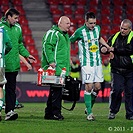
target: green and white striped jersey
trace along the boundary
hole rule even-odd
[[[83,26],[77,29],[74,33],[70,38],[70,40],[73,44],[76,41],[78,41],[79,54],[79,58],[81,66],[89,66],[94,67],[92,66],[97,66],[101,65],[101,58],[99,48],[99,44],[100,32],[100,28],[97,24],[94,29],[95,30],[89,30],[86,26],[86,25]]]
[[[9,38],[9,37],[5,31],[1,26],[0,28],[0,68],[4,68],[5,66],[5,52],[7,54],[12,48],[12,44]]]

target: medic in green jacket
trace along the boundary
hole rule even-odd
[[[23,44],[22,31],[22,30],[19,24],[17,23],[14,24],[16,25],[10,25],[6,19],[7,18],[3,17],[0,22],[0,28],[3,28],[5,30],[9,37],[12,42],[12,48],[8,54],[6,54],[5,59],[5,64],[6,66],[5,71],[8,72],[12,72],[19,71],[20,69],[20,61],[19,54],[25,57],[29,57],[30,54],[29,53],[25,48]]]
[[[67,32],[64,32],[59,29],[58,26],[54,25],[43,37],[42,44],[42,68],[47,69],[47,68],[50,63],[55,62],[56,64],[56,75],[59,76],[61,72],[61,69],[65,67],[66,67],[66,76],[68,76],[70,71],[70,45],[69,34],[68,36]]]

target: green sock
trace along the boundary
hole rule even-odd
[[[89,93],[85,91],[84,94],[84,99],[87,110],[87,113],[88,115],[92,113],[91,102],[91,93]]]
[[[3,103],[5,103],[5,89],[3,89]]]
[[[17,99],[16,100],[16,105],[20,104],[19,103]]]
[[[0,99],[0,112],[2,109],[3,103],[3,99]]]

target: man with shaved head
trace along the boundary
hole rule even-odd
[[[66,67],[66,76],[68,76],[70,71],[70,43],[69,36],[67,33],[70,27],[70,20],[68,17],[64,16],[63,16],[59,18],[58,25],[53,25],[51,29],[46,32],[46,34],[44,34],[42,42],[42,68],[46,69],[50,66],[56,70],[55,76],[60,76],[62,68]],[[50,90],[47,102],[47,106],[45,109],[45,114],[44,119],[57,120],[63,120],[64,118],[61,113],[62,94],[62,87],[56,86],[50,86]]]
[[[112,82],[112,87],[110,103],[110,107],[108,119],[115,119],[117,113],[119,112],[121,104],[122,97],[122,93],[124,90],[125,102],[125,107],[126,113],[125,118],[129,120],[133,120],[133,106],[132,108],[133,102],[133,39],[132,22],[128,19],[124,19],[121,23],[120,27],[120,31],[114,34],[109,38],[108,43],[112,48],[111,57],[110,63],[111,63]]]

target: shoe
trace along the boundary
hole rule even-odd
[[[15,105],[15,109],[23,108],[24,107],[21,103],[17,103],[19,104]]]
[[[2,109],[5,109],[5,105],[4,106],[3,104]]]
[[[54,116],[46,115],[45,114],[44,119],[51,120],[63,120],[65,118],[60,114],[56,115],[52,115]]]
[[[127,120],[133,120],[133,116],[129,117],[126,117]]]
[[[53,120],[63,120],[65,118],[60,114],[56,115],[54,115],[53,118]]]
[[[93,113],[92,113],[88,115],[87,118],[88,121],[94,121],[95,119]]]
[[[15,112],[11,110],[11,111],[7,113],[5,118],[6,122],[8,120],[16,120],[18,118],[18,114]]]
[[[109,113],[108,118],[109,119],[115,119],[115,114],[113,113]]]
[[[0,122],[2,120],[2,116],[0,111]]]
[[[85,108],[85,115],[87,115],[87,108]]]
[[[45,113],[44,119],[51,120],[53,119],[53,116],[46,114]]]

